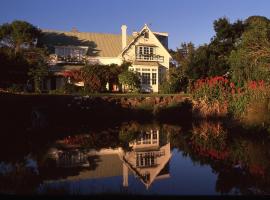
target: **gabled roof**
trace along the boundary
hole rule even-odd
[[[163,33],[153,32],[151,30],[147,25],[146,23],[143,28],[142,27],[141,31],[136,34],[136,37],[133,38],[121,52],[122,57],[126,51],[134,44],[136,43],[136,42],[139,38],[139,37],[143,36],[144,32],[147,30],[152,33],[155,37],[157,42],[158,43],[165,49],[170,58],[172,58],[169,52],[168,51],[160,41],[157,37],[157,35],[168,35],[167,33]]]
[[[89,48],[88,55],[103,57],[117,57],[122,51],[122,38],[121,34],[94,33],[92,32],[69,32],[49,30],[43,30],[43,35],[39,42],[48,46],[50,51],[53,53],[54,46],[88,46]],[[127,35],[127,45],[133,40],[133,35]]]

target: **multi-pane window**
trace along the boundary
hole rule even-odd
[[[146,60],[153,60],[154,51],[154,47],[146,46],[138,46],[137,49],[137,53],[136,51],[137,57],[137,59]]]
[[[156,85],[156,79],[157,81],[156,73],[152,73],[152,85]]]
[[[137,54],[141,55],[144,54],[148,55],[149,54],[154,54],[154,47],[146,46],[141,46],[137,47]]]
[[[142,84],[150,85],[150,73],[142,73]]]
[[[136,156],[136,167],[151,167],[155,165],[156,164],[156,160],[154,154],[152,153],[147,152],[143,152],[141,153],[137,153]]]

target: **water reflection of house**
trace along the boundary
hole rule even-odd
[[[125,151],[121,148],[111,149],[102,149],[98,151],[93,149],[85,151],[78,150],[60,151],[55,149],[49,153],[55,160],[58,168],[73,168],[78,167],[85,168],[80,170],[75,174],[66,176],[62,181],[70,181],[88,179],[95,179],[119,176],[123,176],[123,186],[128,187],[128,176],[132,173],[148,188],[155,179],[169,178],[169,164],[168,162],[171,156],[170,145],[166,137],[164,141],[160,141],[160,135],[158,130],[143,131],[136,140],[129,144],[133,151]],[[53,179],[48,182],[54,181]]]
[[[169,177],[169,173],[165,174],[159,174],[168,162],[171,156],[170,148],[170,144],[167,139],[164,144],[164,141],[160,141],[159,134],[159,130],[149,130],[151,131],[141,132],[140,136],[133,142],[129,146],[133,147],[133,151],[127,152],[122,151],[120,156],[124,164],[123,169],[124,177],[123,185],[128,187],[128,176],[126,175],[129,168],[137,177],[139,177],[143,184],[148,188],[157,177],[162,178]]]

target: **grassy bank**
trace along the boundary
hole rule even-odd
[[[0,96],[0,108],[1,112],[0,116],[4,125],[11,128],[15,126],[27,128],[33,126],[33,120],[35,120],[39,123],[44,123],[44,127],[49,126],[79,126],[82,124],[112,123],[116,121],[135,120],[139,120],[143,121],[152,120],[181,121],[181,118],[185,118],[190,117],[191,111],[190,104],[184,101],[188,98],[188,95],[184,95],[142,94],[137,95],[121,94],[94,94],[90,96],[64,95],[55,95],[43,94],[39,95],[35,94],[30,95],[3,93]]]

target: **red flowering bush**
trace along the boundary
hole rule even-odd
[[[204,79],[200,79],[195,82],[192,88],[191,92],[195,101],[193,102],[194,106],[193,109],[194,113],[195,113],[201,117],[209,117],[216,116],[220,117],[226,115],[228,110],[228,105],[229,97],[233,94],[235,93],[235,84],[231,82],[226,78],[221,76],[216,76],[218,77],[213,77]]]
[[[62,74],[65,78],[69,78],[67,77],[71,78],[72,81],[78,82],[83,81],[83,76],[84,78],[82,70],[73,69],[73,70],[64,71]]]
[[[269,88],[263,80],[255,81],[248,81],[244,87],[239,87],[233,82],[231,82],[226,78],[219,76],[213,77],[204,79],[200,79],[195,82],[193,86],[191,91],[193,98],[196,102],[194,103],[195,107],[194,108],[201,111],[205,116],[218,114],[220,117],[220,113],[225,114],[229,113],[236,117],[240,117],[246,110],[248,104],[253,100],[259,100],[267,98],[269,95]]]
[[[232,92],[234,93],[235,88],[235,84],[229,81],[228,79],[221,76],[216,76],[218,77],[213,77],[204,79],[200,79],[195,82],[192,91],[193,97],[198,100],[202,100],[202,99],[206,100],[210,102],[216,101],[223,102],[227,100],[227,98],[228,94]]]

